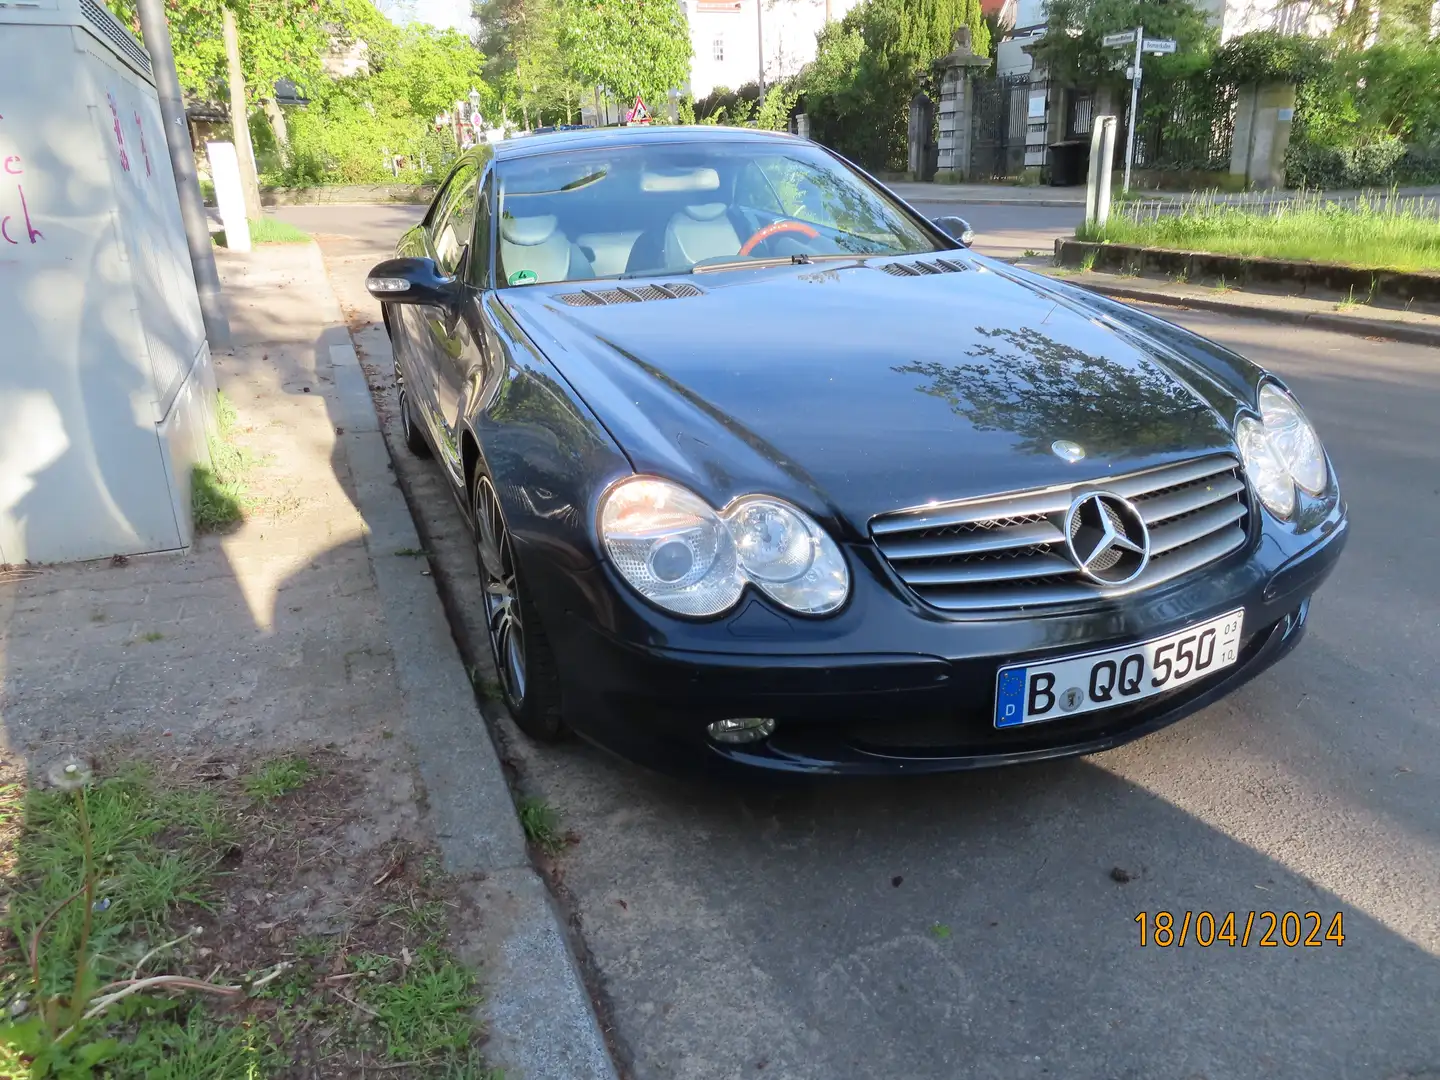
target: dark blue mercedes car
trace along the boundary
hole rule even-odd
[[[698,126],[553,133],[474,149],[460,160],[420,224],[367,279],[393,343],[405,437],[414,453],[435,454],[472,522],[489,630],[505,702],[520,728],[541,741],[575,732],[650,763],[696,756],[770,769],[826,773],[924,772],[1044,759],[1105,749],[1160,728],[1232,691],[1282,657],[1301,638],[1311,597],[1338,559],[1348,528],[1334,472],[1315,432],[1284,382],[1232,352],[1141,311],[971,253],[962,221],[931,222],[824,147],[784,135]]]

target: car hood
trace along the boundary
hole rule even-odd
[[[506,290],[503,301],[628,455],[636,470],[684,482],[717,504],[752,490],[783,495],[861,535],[874,514],[940,501],[1111,476],[1234,444],[1229,423],[1236,403],[1192,364],[1135,331],[1098,317],[1083,302],[984,260],[964,257],[966,271],[901,277],[870,264],[738,271],[692,278],[702,296],[577,307],[559,296],[609,288],[608,283]],[[1057,439],[1079,443],[1086,455],[1078,464],[1061,461],[1051,449]]]

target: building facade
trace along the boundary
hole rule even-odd
[[[817,36],[828,20],[840,20],[859,0],[680,0],[689,27],[693,52],[688,90],[695,98],[705,97],[719,86],[733,90],[758,80],[763,42],[765,85],[795,75],[816,56]]]

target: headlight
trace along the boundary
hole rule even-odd
[[[1287,518],[1293,513],[1296,499],[1294,480],[1273,446],[1261,422],[1251,417],[1243,417],[1236,426],[1236,435],[1246,472],[1260,499],[1278,517]]]
[[[821,527],[796,507],[772,498],[752,496],[735,501],[723,515],[735,542],[741,569],[745,577],[783,606],[804,614],[825,614],[840,608],[848,592],[848,569],[838,547]]]
[[[665,480],[639,477],[617,483],[604,497],[598,518],[601,540],[616,569],[640,594],[663,608],[684,615],[703,617],[717,615],[735,605],[746,583],[752,583],[782,605],[801,614],[827,614],[841,607],[848,594],[848,570],[839,548],[816,522],[797,508],[781,500],[760,496],[743,496],[719,514],[691,491]]]
[[[734,606],[745,585],[738,572],[735,547],[729,531],[716,513],[698,496],[679,486],[662,480],[638,478],[618,484],[606,495],[600,513],[599,528],[607,553],[618,571],[640,594],[663,608],[683,615],[712,616]]]
[[[1259,406],[1265,431],[1279,458],[1301,488],[1312,494],[1320,494],[1325,488],[1327,473],[1325,458],[1318,436],[1296,401],[1277,386],[1267,383],[1259,391]]]

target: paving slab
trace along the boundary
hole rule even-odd
[[[239,414],[236,439],[257,461],[247,481],[252,504],[242,525],[222,534],[201,536],[186,554],[0,571],[0,753],[40,769],[68,752],[117,743],[159,757],[216,749],[243,766],[288,748],[326,745],[364,763],[370,828],[349,829],[344,842],[356,856],[398,838],[437,845],[476,919],[463,929],[460,957],[480,968],[488,1056],[512,1080],[613,1080],[614,1070],[552,899],[530,859],[505,777],[425,561],[401,553],[421,546],[397,484],[366,383],[315,245],[259,246],[248,258],[221,251],[219,260],[236,348],[215,358],[218,383]]]

